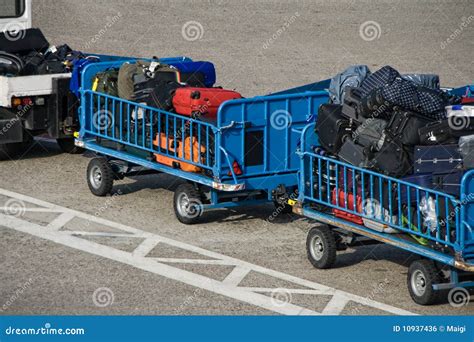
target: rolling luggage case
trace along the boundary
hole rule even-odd
[[[414,170],[415,174],[441,172],[451,172],[462,168],[463,161],[457,144],[451,144],[447,145],[427,146],[416,146],[414,158],[415,160]]]
[[[347,212],[341,209],[337,209],[333,208],[333,214],[337,217],[344,219],[357,224],[362,225],[363,223],[362,217],[352,213]],[[354,195],[351,193],[347,193],[347,209],[355,211],[362,214],[362,203],[361,196],[357,195],[354,204]],[[341,207],[345,207],[346,195],[343,190],[339,189],[337,194],[335,188],[332,192],[332,204]]]
[[[196,163],[204,162],[206,153],[206,150],[204,146],[200,146],[196,138],[186,137],[184,143],[184,155],[182,143],[179,139],[175,140],[171,138],[167,139],[165,133],[161,133],[159,136],[158,134],[153,142],[154,146],[158,147],[160,152],[170,154],[168,155],[157,153],[155,155],[157,162],[171,167],[185,171],[198,173],[202,171],[201,167],[172,158],[172,156],[176,153],[177,157],[192,161]],[[191,157],[191,147],[192,149],[192,160]]]
[[[322,104],[318,110],[318,116],[315,129],[318,136],[320,145],[327,151],[336,155],[342,145],[344,138],[351,135],[354,127],[348,119],[341,115],[342,106],[333,104]]]
[[[180,62],[170,63],[171,66],[173,66],[179,70],[181,82],[187,83],[190,87],[211,87],[215,84],[216,80],[216,73],[215,68],[213,63],[205,61],[195,61],[191,62]]]
[[[411,152],[404,147],[401,143],[394,139],[388,134],[386,134],[380,151],[374,153],[370,161],[370,166],[379,172],[392,177],[400,177],[411,173],[412,167],[411,160]]]
[[[216,120],[219,106],[224,102],[229,100],[243,98],[238,92],[219,88],[207,88],[185,87],[177,89],[173,97],[172,102],[175,109],[178,114],[194,117],[199,117],[203,114],[207,119]]]
[[[432,176],[432,185],[433,189],[453,195],[459,198],[460,194],[460,188],[461,182],[464,172],[462,171],[456,171],[449,173],[434,173]]]

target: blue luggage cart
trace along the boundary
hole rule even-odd
[[[307,255],[314,267],[323,269],[332,267],[336,260],[337,251],[345,249],[349,246],[378,243],[385,243],[417,254],[423,258],[413,261],[409,268],[407,283],[410,295],[417,304],[427,305],[436,302],[443,290],[459,287],[464,288],[474,288],[474,170],[467,171],[463,176],[460,193],[456,196],[390,177],[345,163],[321,153],[315,131],[315,124],[311,123],[304,128],[298,153],[301,159],[299,193],[297,199],[288,199],[295,213],[315,220],[322,224],[310,230],[307,237]]]
[[[81,127],[76,136],[76,145],[97,153],[100,157],[92,159],[88,167],[87,178],[89,187],[95,195],[103,196],[111,192],[114,180],[128,176],[156,172],[161,172],[173,175],[187,181],[176,188],[173,207],[179,222],[190,224],[197,222],[203,210],[274,202],[285,205],[284,210],[291,211],[291,207],[287,205],[285,196],[295,190],[298,184],[299,158],[296,154],[302,130],[307,124],[314,121],[319,105],[328,101],[328,93],[321,89],[285,93],[226,101],[219,108],[216,122],[207,122],[165,111],[91,90],[93,76],[98,72],[114,67],[119,67],[124,61],[89,64],[82,72],[80,119]],[[200,172],[191,172],[157,162],[157,156],[176,160],[176,164],[184,163],[198,167]],[[163,63],[185,63],[189,58],[162,58]],[[192,147],[187,154],[185,150],[186,141],[197,142],[200,150],[196,153]],[[166,136],[166,149],[158,141],[158,137]],[[168,145],[168,141],[181,142],[178,148]]]

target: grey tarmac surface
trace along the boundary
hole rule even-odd
[[[373,70],[389,63],[404,72],[439,72],[443,85],[458,86],[471,82],[474,22],[467,24],[460,33],[454,33],[474,12],[470,1],[340,1],[332,3],[320,1],[279,2],[273,1],[221,1],[34,1],[34,22],[54,44],[66,43],[75,48],[87,47],[89,51],[121,55],[166,56],[184,55],[215,62],[218,72],[218,85],[239,90],[245,96],[263,94],[327,78],[351,64],[366,62]],[[117,182],[114,190],[119,196],[100,198],[91,195],[85,180],[85,172],[90,156],[60,154],[55,144],[41,140],[20,160],[0,162],[0,188],[29,196],[196,246],[419,314],[472,314],[473,304],[457,309],[446,303],[429,307],[418,306],[410,300],[406,287],[407,264],[416,256],[385,246],[367,246],[341,253],[336,268],[323,271],[314,269],[305,258],[305,233],[315,224],[299,218],[286,216],[269,223],[272,206],[218,211],[206,214],[200,225],[184,226],[175,219],[172,208],[172,191],[180,181],[167,175],[146,176]],[[105,258],[6,228],[0,223],[0,308],[22,287],[21,293],[1,314],[275,314],[275,312]],[[328,298],[293,294],[290,303],[321,312]],[[229,271],[222,267],[179,265],[184,269],[221,280]],[[105,286],[113,291],[114,303],[100,308],[92,301],[94,290]],[[182,26],[190,20],[202,24],[202,37],[194,42],[183,39]],[[380,29],[373,41],[364,40],[359,33],[361,24],[374,20]],[[285,286],[274,279],[248,276],[244,286],[273,287]],[[381,310],[350,303],[341,314],[387,314]],[[159,257],[184,258],[181,251],[170,248]],[[107,246],[121,243],[112,237],[99,241]],[[32,217],[32,222],[46,218]]]

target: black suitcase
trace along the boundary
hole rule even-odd
[[[433,173],[432,178],[432,183],[433,189],[450,194],[456,196],[460,196],[460,188],[461,182],[464,172],[462,171],[456,171],[448,173]]]
[[[341,147],[337,155],[342,160],[352,165],[360,167],[366,167],[369,160],[369,149],[356,143],[350,138],[347,138]]]
[[[418,132],[420,139],[420,144],[425,145],[437,145],[449,142],[453,140],[453,136],[452,136],[449,123],[447,119],[439,120],[429,123],[423,127],[419,128]]]
[[[361,102],[362,100],[360,89],[351,87],[345,87],[345,94],[343,100],[342,110],[342,114],[346,117],[360,123],[366,119],[360,115]]]
[[[447,145],[427,146],[416,146],[414,155],[415,163],[415,174],[425,173],[444,172],[449,172],[461,169],[463,164],[463,161],[457,144],[451,144]]]
[[[371,159],[370,166],[379,172],[392,177],[400,177],[411,173],[412,167],[410,151],[404,147],[401,143],[394,139],[387,133],[385,136],[384,142],[380,150],[373,155]]]
[[[413,112],[408,111],[397,110],[393,114],[386,128],[387,131],[391,134],[394,139],[396,139],[404,145],[411,146],[418,145],[421,143],[420,140],[419,129],[424,127],[432,121],[426,118],[420,116]]]
[[[346,137],[351,135],[354,128],[354,125],[346,118],[341,114],[342,106],[333,104],[324,104],[319,107],[315,131],[318,135],[320,145],[327,151],[336,155]]]

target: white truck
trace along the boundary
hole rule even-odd
[[[55,139],[63,151],[70,153],[80,152],[74,145],[73,133],[77,128],[77,113],[78,100],[69,90],[70,73],[53,74],[22,76],[0,76],[0,159],[11,158],[22,153],[32,141],[34,136],[46,134]],[[31,27],[31,0],[0,0],[0,32],[10,32],[11,36],[16,37],[23,30]]]

